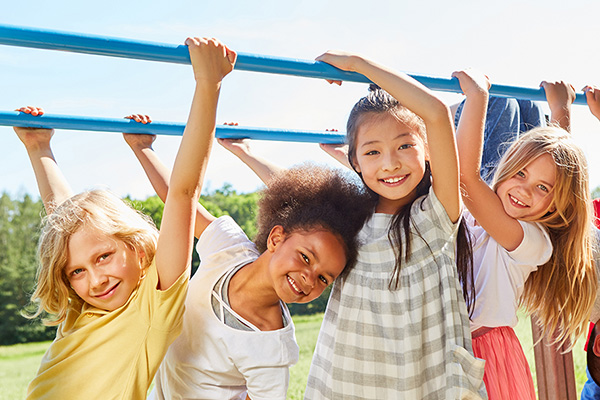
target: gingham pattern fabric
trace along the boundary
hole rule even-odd
[[[305,399],[460,399],[475,399],[486,398],[483,382],[484,361],[473,357],[467,312],[455,267],[454,244],[458,225],[450,221],[442,205],[432,192],[414,202],[411,211],[413,224],[412,237],[412,254],[408,263],[403,263],[398,289],[390,291],[389,286],[396,257],[388,239],[390,215],[374,214],[361,231],[362,244],[357,264],[344,279],[335,282],[318,339],[309,375]]]

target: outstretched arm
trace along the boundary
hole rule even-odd
[[[263,158],[257,156],[251,151],[250,144],[250,139],[217,139],[218,143],[240,159],[244,163],[266,184],[274,175],[283,170],[282,168]]]
[[[482,228],[502,246],[510,251],[516,249],[523,239],[524,232],[518,221],[506,214],[502,203],[496,194],[480,176],[480,172],[487,107],[490,83],[486,76],[473,70],[455,71],[452,76],[458,78],[463,92],[467,96],[457,129],[457,142],[460,161],[460,178],[464,204]]]
[[[55,207],[73,195],[72,191],[64,176],[58,166],[54,157],[50,144],[51,139],[54,133],[54,129],[45,129],[13,127],[19,138],[24,144],[32,165],[36,179],[41,198],[45,207],[47,215],[52,213]],[[23,107],[15,111],[27,113],[36,116],[44,114],[43,109],[35,107]]]
[[[428,147],[433,189],[452,221],[458,220],[461,207],[459,188],[458,158],[456,148],[453,125],[448,107],[427,88],[407,75],[377,64],[360,56],[336,52],[327,52],[316,59],[331,64],[343,70],[358,72],[364,75],[389,93],[407,108],[422,118],[426,127]]]
[[[575,88],[570,84],[563,81],[542,81],[540,85],[544,89],[548,105],[551,111],[551,122],[569,132],[571,131],[571,106],[576,96]]]
[[[186,43],[190,53],[196,84],[190,112],[171,175],[163,216],[156,255],[156,264],[159,276],[159,289],[168,289],[188,267],[191,261],[196,208],[216,128],[216,109],[222,80],[233,68],[237,54],[215,39],[187,38]]]

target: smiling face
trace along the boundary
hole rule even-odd
[[[376,211],[383,213],[393,214],[416,197],[416,188],[425,173],[426,150],[422,138],[411,130],[410,127],[396,120],[393,116],[387,114],[370,121],[365,121],[358,130],[356,139],[355,168],[357,172],[361,173],[363,180],[368,187],[380,196]]]
[[[552,205],[553,195],[553,189],[556,183],[556,166],[551,154],[543,154],[532,161],[520,170],[513,176],[498,185],[496,192],[500,199],[507,214],[516,219],[527,221],[536,221],[545,215],[545,214],[554,210]]]
[[[123,241],[110,237],[91,229],[81,228],[70,237],[68,244],[68,262],[64,269],[64,273],[73,289],[81,299],[93,306],[108,311],[112,311],[124,305],[137,285],[141,277],[140,256],[135,250],[126,245]]]
[[[327,230],[295,231],[289,234],[284,233],[282,226],[275,226],[271,232],[268,244],[268,251],[273,252],[269,266],[269,270],[275,291],[280,299],[287,303],[307,303],[319,297],[327,286],[335,280],[343,270],[347,261],[343,242],[334,234]]]

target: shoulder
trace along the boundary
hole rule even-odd
[[[511,258],[514,260],[524,264],[536,265],[543,265],[549,260],[552,254],[553,248],[551,240],[547,231],[541,224],[532,222],[519,221],[524,233],[523,240],[515,250],[508,252]]]
[[[221,251],[225,250],[229,248],[242,246],[250,251],[257,252],[255,247],[241,228],[230,216],[222,216],[211,222],[201,235],[196,246],[196,250],[201,257]]]
[[[444,207],[436,195],[432,187],[430,187],[429,192],[415,200],[411,208],[411,216],[417,225],[430,224],[431,228],[438,229],[450,234],[454,233],[458,226],[460,221],[460,217],[456,222],[452,222]]]

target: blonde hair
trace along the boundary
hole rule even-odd
[[[571,347],[580,335],[586,331],[589,317],[597,291],[597,275],[593,260],[592,214],[587,163],[584,153],[573,141],[569,133],[558,127],[549,126],[531,130],[514,142],[501,159],[493,180],[493,188],[496,192],[499,185],[514,175],[537,157],[546,154],[551,155],[556,166],[556,182],[551,192],[553,196],[550,207],[553,211],[548,213],[535,221],[545,226],[548,231],[553,247],[552,257],[527,279],[520,302],[527,312],[536,314],[543,336],[548,338],[551,342],[563,346],[569,339]]]
[[[44,218],[41,234],[38,245],[38,254],[39,262],[36,287],[30,299],[35,306],[35,312],[26,316],[33,319],[44,312],[54,316],[50,319],[44,319],[45,325],[56,325],[65,320],[68,308],[81,306],[83,301],[71,287],[63,271],[68,261],[68,244],[71,236],[83,227],[91,229],[120,241],[144,255],[142,259],[142,269],[147,268],[154,258],[158,236],[158,231],[150,218],[131,207],[115,195],[105,190],[92,190],[75,195],[61,204],[49,215]]]

